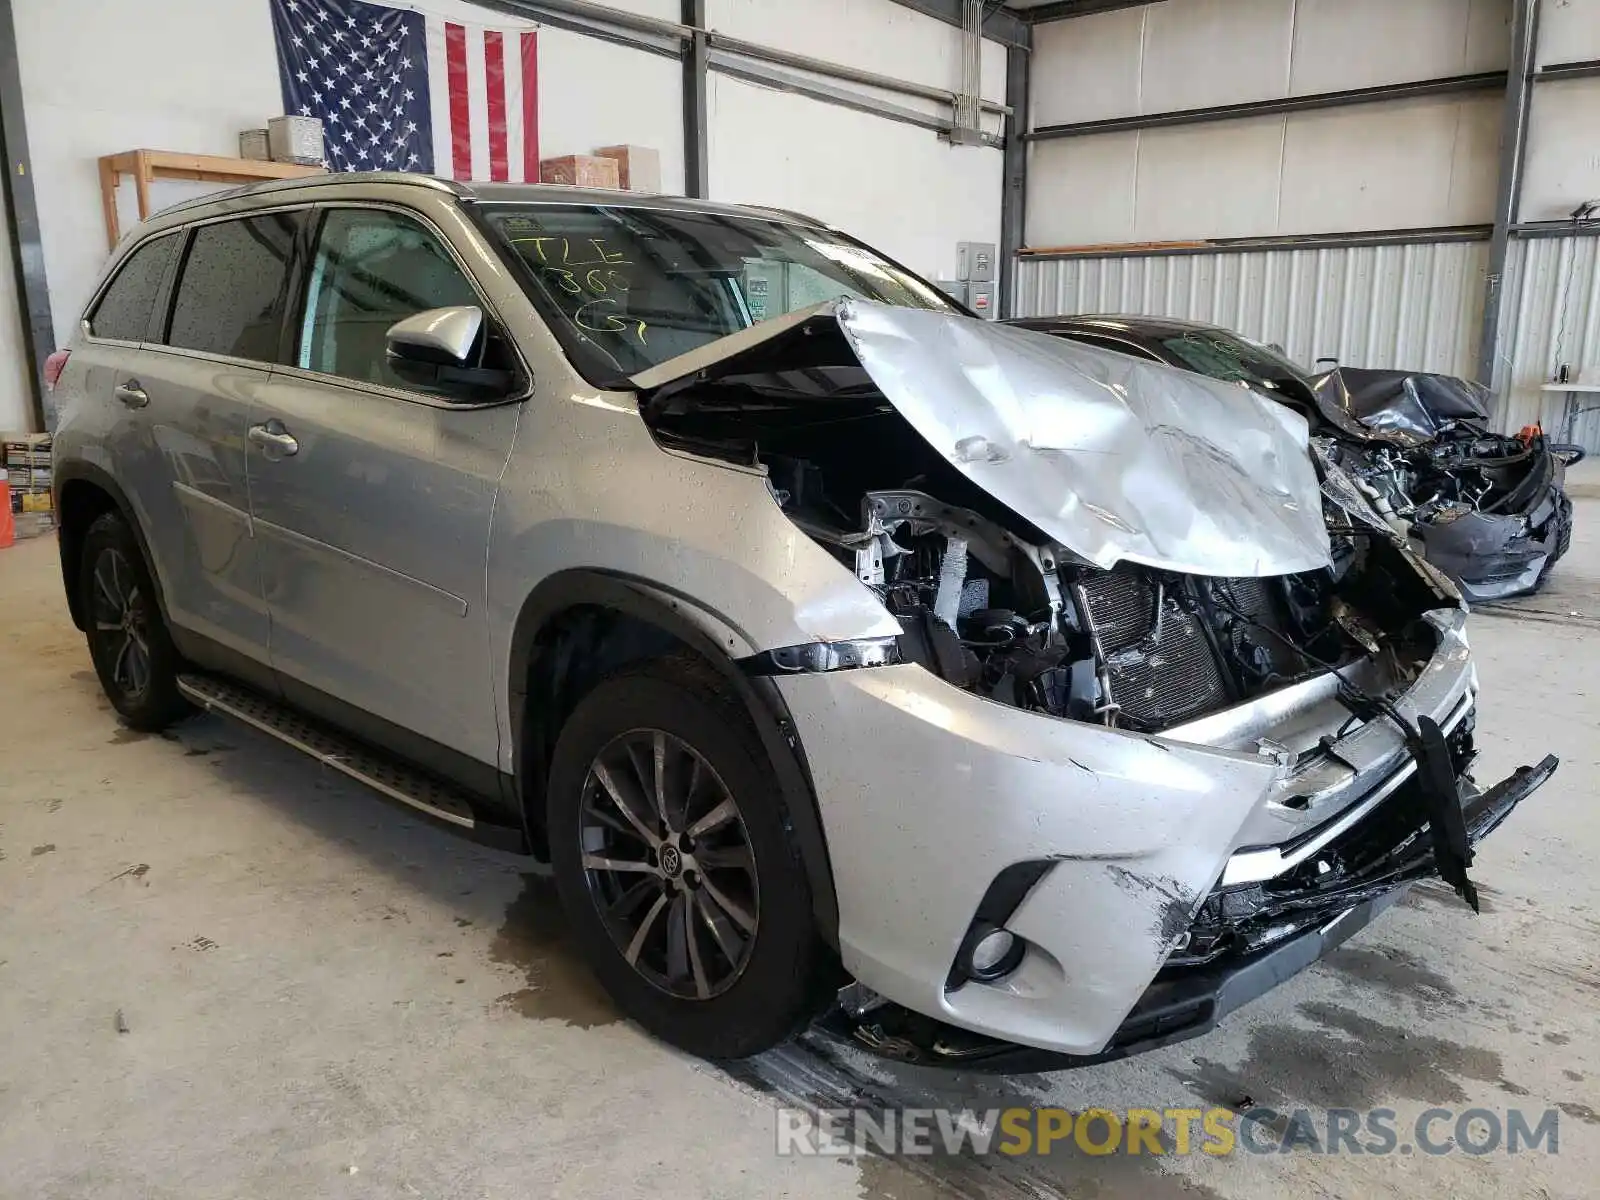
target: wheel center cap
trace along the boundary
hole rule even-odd
[[[664,875],[668,878],[675,879],[680,875],[683,866],[682,857],[677,847],[670,844],[666,844],[661,847],[660,854],[660,865]]]

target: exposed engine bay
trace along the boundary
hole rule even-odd
[[[766,468],[772,493],[788,517],[878,594],[904,631],[892,653],[988,699],[1057,717],[1143,732],[1161,731],[1364,658],[1382,658],[1388,688],[1403,690],[1434,652],[1438,639],[1421,614],[1456,600],[1418,570],[1381,522],[1364,523],[1336,504],[1325,505],[1332,566],[1294,573],[1224,578],[1121,562],[1107,570],[1094,565],[998,501],[932,447],[859,368],[793,369],[747,359],[738,370],[684,380],[646,400],[644,416],[659,440],[682,450]],[[776,662],[776,669],[803,669],[800,663]]]
[[[1396,685],[1408,683],[1433,652],[1433,636],[1419,615],[1441,602],[1420,580],[1410,591],[1393,586],[1407,574],[1395,548],[1381,535],[1352,528],[1335,540],[1336,564],[1330,570],[1272,577],[1224,579],[1125,565],[1106,570],[1077,562],[1059,546],[1030,544],[977,512],[949,506],[914,488],[868,491],[860,498],[863,520],[856,530],[845,529],[826,497],[826,470],[815,462],[767,457],[781,504],[807,533],[829,548],[879,595],[904,628],[899,653],[958,686],[1000,702],[1054,716],[1145,732],[1164,730],[1370,654],[1387,655]],[[778,481],[811,478],[810,488],[784,489]]]

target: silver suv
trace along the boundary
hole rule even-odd
[[[65,589],[107,695],[129,725],[152,730],[199,706],[247,721],[439,820],[549,861],[582,952],[623,1010],[656,1034],[707,1057],[737,1057],[771,1046],[819,1015],[857,1042],[915,1061],[995,1067],[1113,1057],[1197,1032],[1339,942],[1419,877],[1439,872],[1470,900],[1470,846],[1555,769],[1553,758],[1482,791],[1467,777],[1476,684],[1454,587],[1408,552],[1286,409],[1200,377],[974,318],[910,272],[826,225],[785,212],[562,188],[464,185],[383,174],[261,186],[169,210],[135,231],[116,255],[59,372],[55,471]]]

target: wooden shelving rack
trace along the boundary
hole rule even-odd
[[[102,157],[98,160],[104,218],[109,245],[114,249],[121,235],[116,203],[116,192],[123,175],[132,176],[136,190],[140,221],[149,217],[149,184],[158,179],[166,179],[235,184],[302,177],[324,173],[323,168],[286,163],[145,149],[138,149]]]

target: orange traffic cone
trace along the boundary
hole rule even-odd
[[[4,467],[0,467],[0,551],[13,545],[15,538],[15,524],[12,510],[8,474]]]

